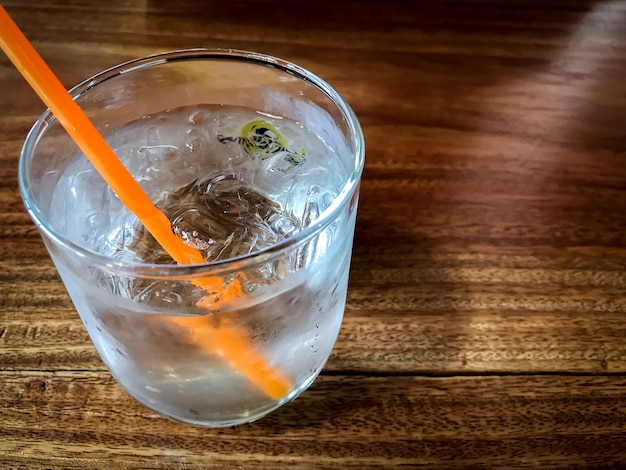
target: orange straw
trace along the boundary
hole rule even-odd
[[[274,368],[255,351],[247,345],[243,338],[246,334],[232,325],[227,326],[222,323],[217,329],[202,317],[184,316],[176,316],[169,319],[183,328],[189,328],[192,340],[206,353],[217,355],[227,361],[231,367],[239,372],[274,400],[280,399],[287,395],[291,388],[289,380],[278,370]]]
[[[200,264],[206,262],[200,252],[187,245],[173,233],[169,220],[154,204],[128,171],[98,131],[1,5],[0,6],[0,46],[41,99],[56,117],[71,137],[123,203],[138,219],[178,264]],[[217,328],[210,326],[204,318],[186,319],[175,317],[177,325],[191,329],[190,336],[205,351],[220,355],[234,367],[273,399],[279,399],[285,396],[290,388],[289,380],[276,370],[245,343],[239,331],[223,326]],[[232,299],[241,293],[238,281],[226,287],[219,277],[212,277],[193,281],[197,285],[209,291],[218,292],[219,302]],[[215,301],[202,299],[200,306],[215,305]]]

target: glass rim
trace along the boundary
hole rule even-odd
[[[234,49],[194,48],[159,53],[127,61],[104,70],[84,80],[70,89],[69,93],[76,99],[99,84],[115,77],[138,70],[182,60],[226,60],[248,62],[261,66],[268,66],[280,70],[314,86],[329,98],[341,113],[347,124],[352,147],[353,165],[347,180],[332,204],[323,211],[312,224],[302,229],[295,234],[265,248],[248,254],[222,260],[196,264],[156,264],[122,260],[104,255],[71,240],[57,229],[42,213],[35,203],[27,175],[31,160],[30,156],[48,125],[57,119],[47,108],[37,120],[28,133],[20,153],[18,169],[18,182],[23,202],[30,216],[40,231],[57,244],[83,258],[88,258],[91,265],[122,274],[131,274],[137,277],[156,277],[166,279],[196,278],[200,275],[215,274],[244,269],[247,265],[266,262],[291,248],[305,243],[328,226],[351,199],[358,187],[364,164],[364,139],[361,127],[355,114],[343,97],[323,79],[311,72],[291,62],[261,53]]]

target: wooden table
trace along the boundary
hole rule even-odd
[[[4,0],[5,6],[68,87],[103,69],[134,57],[180,48],[217,47],[256,50],[293,61],[324,77],[350,101],[365,130],[367,152],[345,321],[331,359],[315,384],[299,399],[255,424],[212,431],[174,423],[147,410],[122,391],[101,363],[20,200],[16,181],[17,161],[24,135],[44,108],[3,54],[0,60],[0,467],[93,469],[288,468],[626,468],[626,2],[573,0],[371,1],[257,1],[199,2],[192,0]]]

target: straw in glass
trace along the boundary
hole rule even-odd
[[[1,5],[0,6],[0,46],[36,93],[56,117],[74,141],[126,207],[130,210],[178,264],[203,264],[205,260],[200,252],[187,245],[173,233],[169,220],[154,204],[128,171],[98,131]],[[273,399],[280,399],[287,395],[291,387],[290,381],[279,371],[274,368],[243,339],[243,332],[224,325],[213,327],[204,317],[167,317],[177,324],[190,330],[189,336],[203,351],[218,355]],[[225,287],[219,277],[207,277],[192,282],[210,292],[219,292],[220,302],[226,301],[241,295],[241,287],[237,282]],[[200,301],[201,305],[211,305],[211,301]]]

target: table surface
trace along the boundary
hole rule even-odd
[[[259,1],[197,2],[193,0],[4,0],[4,5],[67,87],[103,69],[134,57],[180,48],[217,47],[253,50],[289,59],[323,77],[351,103],[363,126],[367,148],[345,320],[333,353],[319,379],[299,399],[258,422],[234,428],[213,430],[182,425],[160,417],[134,401],[114,382],[97,355],[20,200],[16,179],[18,155],[26,132],[44,108],[4,55],[0,55],[0,462],[2,468],[126,469],[267,468],[620,468],[626,465],[626,90],[626,2],[571,0],[366,1]]]

